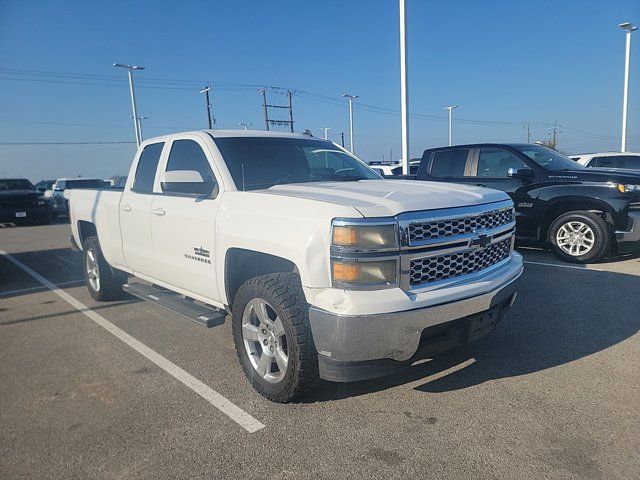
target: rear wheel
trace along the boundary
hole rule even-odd
[[[555,255],[562,260],[577,263],[590,263],[601,259],[608,253],[611,237],[609,224],[598,214],[586,211],[574,211],[562,215],[553,222],[549,230],[548,240]]]
[[[123,272],[113,269],[105,260],[100,247],[97,236],[87,237],[83,244],[83,269],[86,285],[91,295],[95,300],[102,301],[108,301],[117,299],[123,295],[122,285],[127,282],[127,276]]]
[[[291,273],[276,273],[250,279],[241,286],[235,297],[233,307],[233,333],[235,346],[239,361],[248,380],[259,393],[270,400],[283,403],[293,400],[309,388],[318,377],[317,353],[314,346],[308,319],[308,309],[298,275]]]

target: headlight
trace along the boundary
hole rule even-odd
[[[622,193],[640,192],[640,185],[638,184],[618,184],[617,189]]]
[[[336,220],[333,225],[332,238],[332,245],[341,249],[356,251],[388,250],[398,248],[398,238],[396,224],[347,224],[346,221]]]
[[[341,260],[332,260],[332,279],[334,283],[347,285],[364,287],[371,286],[389,285],[397,283],[397,264],[395,259],[387,260],[365,261]]]

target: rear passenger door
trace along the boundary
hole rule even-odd
[[[123,252],[127,265],[134,273],[149,277],[154,275],[154,258],[150,224],[151,207],[153,199],[155,179],[165,142],[147,144],[143,149],[137,162],[134,178],[124,189],[120,203],[120,225],[122,240]]]
[[[220,298],[215,273],[214,248],[215,222],[220,202],[219,189],[219,180],[216,176],[207,145],[196,136],[175,140],[167,146],[169,152],[158,173],[160,179],[163,172],[188,171],[197,171],[205,182],[213,182],[212,192],[208,195],[184,193],[181,189],[160,183],[159,193],[155,195],[151,207],[151,232],[153,240],[155,263],[155,277],[160,283],[184,294],[196,297],[203,297],[208,301],[218,302]]]

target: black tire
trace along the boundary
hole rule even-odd
[[[86,239],[83,244],[83,273],[85,278],[85,282],[91,296],[98,301],[110,301],[120,298],[123,294],[122,286],[127,280],[126,274],[118,270],[113,269],[107,262],[102,253],[97,236],[91,236]],[[97,276],[99,280],[97,283],[91,281],[89,270],[89,256],[93,254],[93,260],[97,265]]]
[[[318,379],[318,361],[308,317],[308,306],[303,293],[299,275],[292,273],[274,273],[250,279],[241,286],[234,299],[232,311],[232,329],[237,356],[247,378],[256,391],[269,400],[281,403],[286,403],[297,398],[311,387]],[[255,299],[261,299],[267,302],[273,311],[271,315],[277,315],[281,321],[286,337],[287,355],[288,359],[286,371],[277,383],[267,381],[258,373],[252,364],[243,339],[243,316],[249,302]]]
[[[598,261],[604,257],[609,253],[611,242],[611,228],[609,223],[598,214],[586,211],[572,211],[559,216],[551,225],[548,234],[548,241],[551,247],[552,252],[561,260],[574,263],[590,263]],[[568,253],[559,243],[558,232],[564,227],[571,223],[578,223],[578,222],[587,226],[594,243],[590,250],[582,253],[577,251],[573,254]]]

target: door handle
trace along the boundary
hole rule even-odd
[[[161,216],[165,215],[166,211],[162,208],[156,208],[152,210],[152,212],[154,215]]]
[[[128,212],[132,210],[132,207],[130,205],[126,204],[124,205],[122,205],[121,208],[122,211]]]

